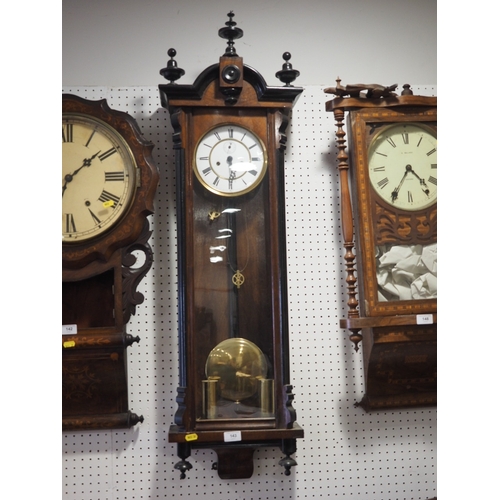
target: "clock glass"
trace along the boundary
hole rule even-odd
[[[195,148],[194,167],[196,176],[206,189],[223,196],[237,196],[248,192],[257,186],[265,174],[267,166],[267,159],[264,145],[260,139],[247,128],[229,123],[216,126],[203,136]]]
[[[136,186],[136,163],[128,146],[120,134],[103,121],[86,115],[74,113],[63,113],[62,118],[62,233],[63,243],[77,243],[97,237],[116,225],[127,212],[133,200]]]
[[[435,134],[432,130],[417,124],[405,124],[392,125],[381,130],[371,143],[369,151],[369,176],[374,191],[387,203],[402,210],[417,211],[436,203],[437,197],[437,139]]]
[[[240,419],[258,419],[273,425],[274,412],[273,321],[272,307],[273,299],[270,243],[266,235],[270,224],[268,176],[265,176],[267,163],[265,149],[257,134],[242,126],[224,124],[210,129],[197,143],[194,156],[194,172],[201,185],[193,191],[193,250],[195,263],[192,274],[193,281],[194,326],[197,340],[197,424],[217,420],[233,420],[235,427]]]
[[[368,150],[368,172],[372,189],[390,209],[385,214],[393,213],[392,218],[398,226],[400,233],[400,241],[375,245],[375,258],[379,301],[393,301],[427,299],[437,298],[437,243],[427,236],[429,211],[437,204],[437,140],[435,131],[424,124],[412,123],[398,123],[383,127],[375,136]],[[420,235],[420,242],[414,235]],[[416,226],[418,230],[411,230]]]

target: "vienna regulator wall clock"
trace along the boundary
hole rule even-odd
[[[253,451],[260,446],[279,446],[287,456],[280,462],[288,476],[295,461],[290,455],[295,452],[297,438],[303,438],[303,430],[296,422],[289,376],[285,236],[284,169],[285,134],[291,109],[303,90],[290,85],[299,73],[291,67],[289,53],[284,54],[285,63],[277,75],[286,86],[270,88],[259,73],[245,64],[236,52],[233,42],[244,34],[235,24],[232,11],[218,35],[227,40],[227,48],[220,61],[204,70],[191,86],[174,83],[183,73],[174,59],[177,51],[169,49],[171,59],[161,73],[170,83],[159,86],[162,105],[169,110],[174,131],[177,170],[180,376],[175,421],[169,432],[169,441],[177,444],[180,461],[176,466],[183,478],[192,465],[186,460],[193,448],[212,448],[219,458],[215,466],[221,478],[246,478],[253,474]]]
[[[357,351],[359,341],[363,346],[365,381],[365,393],[360,404],[367,411],[383,408],[436,405],[437,292],[437,97],[415,96],[406,84],[401,96],[393,92],[397,86],[385,87],[378,85],[341,85],[338,79],[336,87],[324,90],[337,96],[326,104],[326,109],[333,112],[337,123],[338,166],[340,174],[342,225],[347,267],[348,317],[341,321],[341,327],[349,329]],[[344,122],[346,111],[350,155],[346,153]]]
[[[73,95],[62,94],[62,373],[63,389],[62,394],[63,430],[131,427],[144,419],[129,410],[128,403],[126,350],[129,345],[140,340],[126,332],[126,324],[144,298],[136,287],[152,265],[152,252],[148,242],[151,233],[147,216],[153,212],[153,200],[159,177],[151,156],[153,145],[144,139],[134,119],[126,113],[110,109],[105,100],[89,101]],[[142,264],[137,265],[137,252],[143,255]]]

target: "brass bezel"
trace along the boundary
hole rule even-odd
[[[246,194],[257,188],[261,183],[267,172],[268,164],[268,156],[266,147],[262,139],[257,134],[247,127],[235,122],[224,122],[216,125],[207,130],[200,138],[197,142],[193,152],[193,170],[197,179],[205,189],[217,195],[230,198]],[[256,181],[253,183],[246,189],[235,192],[226,193],[213,187],[204,180],[197,168],[197,151],[202,141],[215,130],[219,128],[229,127],[228,126],[238,127],[239,128],[245,130],[254,137],[259,144],[263,152],[263,167]]]
[[[126,216],[134,202],[136,190],[139,185],[138,178],[138,168],[137,163],[129,145],[120,133],[109,124],[102,120],[93,116],[84,113],[72,112],[62,112],[62,123],[72,120],[86,124],[108,137],[113,143],[117,143],[123,152],[121,155],[124,160],[125,167],[129,172],[130,177],[126,194],[126,199],[118,214],[114,218],[115,220],[102,229],[89,234],[65,240],[63,231],[63,245],[74,245],[89,241],[102,236],[112,229]]]

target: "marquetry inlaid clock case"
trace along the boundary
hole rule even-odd
[[[337,156],[340,182],[341,216],[347,274],[348,316],[340,322],[340,326],[349,330],[356,349],[362,342],[364,359],[365,394],[358,404],[368,411],[398,407],[435,406],[437,399],[437,98],[414,95],[409,85],[405,84],[400,96],[394,92],[398,85],[341,85],[337,79],[337,85],[324,91],[336,96],[326,104],[327,111],[333,112],[336,122]]]
[[[136,288],[151,267],[153,255],[148,242],[151,233],[147,216],[153,213],[153,200],[159,177],[151,155],[154,145],[143,137],[135,120],[128,113],[110,109],[106,100],[92,101],[68,94],[62,94],[63,159],[62,246],[62,430],[128,428],[144,420],[128,408],[127,348],[141,339],[126,331],[128,320],[145,298]]]

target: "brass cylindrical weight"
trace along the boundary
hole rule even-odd
[[[260,379],[259,393],[260,395],[260,403],[261,409],[263,413],[274,413],[274,379]]]
[[[212,419],[216,418],[217,410],[216,412],[217,389],[217,384],[218,380],[209,379],[207,380],[202,380],[203,411],[203,417],[207,419]]]

